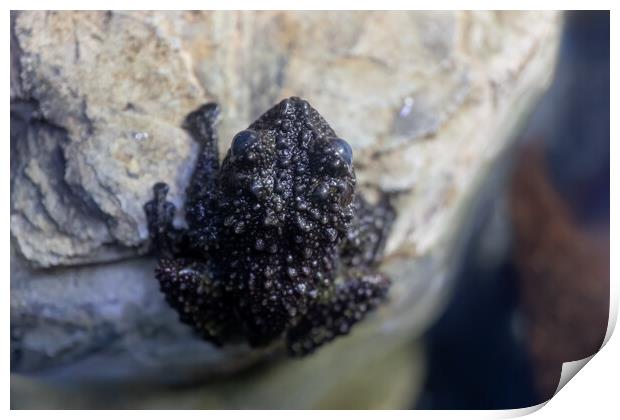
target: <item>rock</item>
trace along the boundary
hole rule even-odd
[[[17,51],[11,88],[12,148],[15,159],[12,176],[11,230],[23,255],[36,266],[52,266],[111,260],[135,254],[146,237],[142,205],[150,194],[150,186],[159,179],[170,180],[175,198],[180,205],[183,188],[191,171],[194,145],[180,126],[185,113],[206,99],[201,88],[195,81],[181,52],[158,34],[155,28],[126,15],[110,13],[23,12],[13,16],[13,50]]]
[[[283,407],[282,392],[303,393],[304,384],[320,384],[334,392],[333,401],[345,401],[345,384],[364,383],[368,360],[385,360],[385,354],[398,354],[398,360],[440,311],[468,235],[471,216],[497,179],[520,121],[550,81],[561,25],[559,12],[272,12],[18,12],[11,16],[11,231],[14,248],[11,281],[12,366],[17,401],[28,401],[29,392],[47,392],[40,381],[74,385],[75,406],[92,406],[102,393],[81,393],[84,382],[113,381],[112,389],[139,383],[143,386],[119,405],[157,406],[155,383],[210,383],[181,394],[163,397],[160,406],[241,407],[247,399],[266,407]],[[293,95],[307,98],[354,148],[359,185],[370,198],[376,190],[398,192],[398,217],[382,268],[395,280],[388,304],[346,336],[301,363],[284,359],[278,348],[257,352],[241,347],[215,348],[193,337],[165,304],[152,277],[152,261],[143,257],[146,231],[142,205],[148,198],[155,180],[170,182],[172,199],[180,206],[194,159],[195,145],[179,126],[185,114],[204,101],[215,100],[222,104],[221,147],[226,149],[232,136],[281,98]],[[327,396],[313,393],[306,401],[300,396],[291,407],[340,406],[321,403]],[[228,374],[268,359],[268,368],[247,370],[241,379]],[[47,406],[59,405],[63,397],[50,392]],[[400,382],[413,395],[418,383]],[[399,371],[388,363],[379,372]],[[422,370],[403,361],[413,372]]]
[[[549,12],[497,12],[493,13],[445,12],[347,12],[347,25],[342,25],[343,14],[290,12],[20,12],[12,16],[12,73],[11,82],[12,148],[14,155],[11,230],[23,255],[36,266],[52,266],[111,260],[137,254],[147,235],[142,207],[154,182],[163,179],[172,185],[172,199],[180,205],[193,163],[194,144],[180,127],[183,116],[206,100],[217,100],[224,108],[221,142],[224,149],[234,134],[283,97],[291,95],[306,97],[354,147],[359,180],[369,188],[404,191],[398,230],[389,247],[392,251],[404,244],[422,254],[430,251],[480,171],[481,162],[488,161],[506,144],[507,119],[518,116],[514,101],[541,88],[550,74],[557,41],[558,14]]]
[[[160,382],[176,382],[238,369],[254,362],[263,352],[250,352],[247,347],[228,348],[228,352],[221,352],[209,344],[195,337],[189,328],[178,321],[177,314],[167,305],[153,278],[154,260],[136,259],[117,263],[50,270],[32,270],[18,255],[12,255],[11,302],[11,368],[15,372],[41,374],[49,379],[69,378],[73,381],[90,379],[125,380],[139,378]],[[165,377],[160,376],[163,370],[169,371]]]

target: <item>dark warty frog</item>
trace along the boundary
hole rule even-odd
[[[386,196],[373,206],[357,192],[352,149],[305,100],[294,97],[284,100],[269,110],[246,129],[236,135],[220,166],[216,131],[219,109],[214,103],[207,103],[186,116],[185,127],[202,147],[187,193],[186,210],[187,229],[176,229],[172,223],[176,207],[165,199],[169,188],[163,182],[154,185],[154,198],[145,205],[152,246],[159,256],[156,275],[167,301],[179,313],[181,321],[191,325],[201,337],[217,345],[246,340],[253,347],[264,346],[283,338],[291,355],[301,356],[346,333],[385,299],[390,285],[389,279],[374,269],[381,255],[384,242],[394,218],[394,212]]]

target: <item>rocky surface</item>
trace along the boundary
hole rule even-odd
[[[12,115],[15,127],[11,142],[14,159],[11,228],[21,253],[36,266],[50,266],[110,260],[133,254],[146,237],[142,205],[149,193],[149,185],[160,179],[171,180],[178,197],[191,169],[193,144],[179,126],[186,113],[205,99],[202,89],[192,78],[182,54],[158,35],[151,25],[138,23],[133,17],[111,13],[81,13],[25,12],[14,15],[12,52],[15,56],[11,84]]]
[[[221,141],[225,147],[234,134],[284,96],[297,95],[308,99],[354,147],[360,181],[386,189],[408,191],[398,240],[393,241],[392,250],[404,239],[422,254],[429,249],[482,162],[492,156],[492,149],[483,157],[480,151],[501,147],[506,137],[496,133],[503,120],[496,117],[510,109],[525,83],[531,89],[529,77],[549,71],[557,29],[556,13],[397,13],[349,12],[346,26],[338,13],[262,12],[147,13],[141,12],[24,12],[13,15],[11,93],[13,125],[12,147],[14,159],[11,229],[21,253],[32,263],[43,267],[110,260],[136,254],[146,235],[142,205],[156,180],[171,182],[173,199],[179,204],[192,166],[194,146],[180,125],[183,116],[206,100],[218,100],[224,109]]]
[[[531,103],[547,85],[553,69],[561,20],[556,12],[254,12],[18,12],[11,15],[11,234],[12,238],[11,315],[12,370],[55,381],[79,378],[190,381],[241,369],[264,356],[240,347],[220,351],[195,339],[165,305],[152,278],[152,261],[143,258],[146,230],[142,207],[155,180],[170,182],[172,199],[180,205],[194,159],[195,146],[179,124],[186,113],[204,101],[217,100],[224,108],[220,142],[225,149],[233,135],[280,98],[293,95],[307,98],[353,147],[359,183],[369,195],[376,189],[399,191],[397,224],[388,244],[384,270],[395,278],[390,304],[348,337],[280,374],[291,384],[304,380],[313,365],[335,370],[355,350],[358,369],[377,348],[392,351],[420,333],[438,310],[458,257],[468,218],[489,178]],[[350,368],[342,379],[349,382],[361,370]],[[27,393],[28,388],[20,378],[15,386]],[[304,406],[320,405],[317,398]]]
[[[137,376],[162,382],[172,382],[193,377],[219,373],[251,363],[262,353],[254,352],[252,357],[244,347],[219,353],[209,344],[194,337],[190,329],[179,322],[176,315],[165,302],[153,280],[154,261],[143,259],[130,260],[119,263],[42,271],[23,268],[23,263],[17,255],[12,257],[11,299],[11,363],[14,369],[24,373],[36,373],[45,370],[44,375],[51,378],[107,379],[126,380]],[[164,365],[169,371],[165,378],[157,378]],[[245,349],[244,361],[237,356]]]

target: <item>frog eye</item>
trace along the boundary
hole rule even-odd
[[[259,139],[258,133],[252,130],[243,130],[236,135],[233,139],[231,149],[233,155],[237,156],[242,154],[253,144]]]
[[[352,163],[353,154],[351,146],[344,140],[340,138],[331,138],[330,141],[332,146],[338,155],[344,159],[350,166]]]

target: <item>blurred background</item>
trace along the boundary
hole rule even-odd
[[[421,394],[412,407],[423,409],[498,409],[523,407],[537,404],[552,397],[559,382],[562,363],[591,356],[601,347],[606,332],[609,306],[609,295],[610,77],[610,24],[608,11],[567,12],[555,80],[550,89],[533,112],[518,142],[504,189],[479,212],[476,232],[470,241],[454,294],[445,312],[425,336],[428,375]]]

